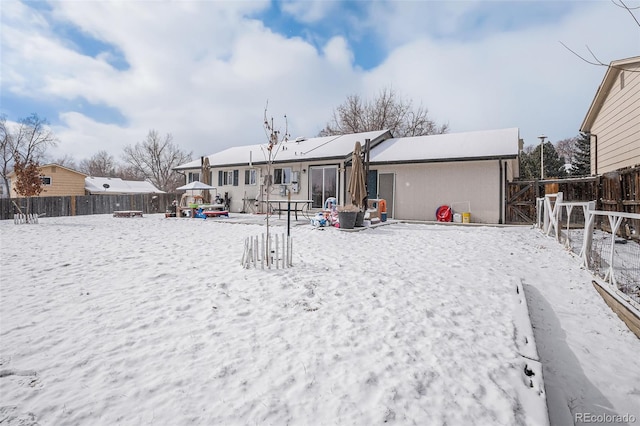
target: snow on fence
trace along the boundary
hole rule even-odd
[[[537,225],[545,235],[553,234],[554,238],[582,259],[584,266],[611,286],[621,292],[626,300],[634,303],[636,308],[640,309],[640,239],[637,231],[631,224],[633,219],[640,220],[640,214],[610,211],[595,211],[595,201],[585,202],[565,202],[561,192],[554,194],[548,194],[543,198],[537,199]]]
[[[245,239],[242,263],[244,268],[258,267],[259,264],[262,269],[282,268],[284,269],[292,266],[292,255],[293,247],[292,238],[284,234],[278,235],[271,235],[267,238],[265,232],[259,236],[248,237]]]
[[[37,224],[38,222],[38,214],[27,214],[19,213],[14,215],[14,224]]]

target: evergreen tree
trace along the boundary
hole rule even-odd
[[[578,176],[588,176],[591,174],[590,139],[589,135],[584,133],[580,133],[576,143],[575,158],[574,160],[572,174]]]
[[[544,145],[544,178],[559,178],[567,176],[564,166],[565,162],[563,158],[558,155],[553,143],[547,141]],[[540,155],[540,146],[539,144],[533,148],[530,147],[521,153],[520,172],[520,176],[525,179],[540,179],[541,160]]]

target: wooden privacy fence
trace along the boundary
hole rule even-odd
[[[140,210],[144,213],[164,213],[174,200],[180,200],[180,194],[172,193],[164,194],[134,194],[112,195],[95,195],[52,197],[33,197],[29,200],[30,206],[30,213],[37,214],[41,217],[52,217],[99,214],[111,214],[117,210]],[[23,198],[5,199],[0,199],[0,220],[14,219],[14,214],[18,213],[11,201],[15,202],[25,213],[27,200]]]
[[[520,181],[508,182],[506,192],[506,222],[513,224],[532,224],[536,222],[536,199],[542,198],[547,194],[563,192],[565,201],[571,202],[596,201],[596,210],[609,211],[615,211],[623,213],[640,213],[640,167],[634,167],[593,177]],[[634,223],[636,229],[640,228],[640,223]]]

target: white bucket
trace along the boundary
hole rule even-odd
[[[459,213],[454,213],[453,218],[453,222],[457,223],[461,223],[462,221],[462,215]]]

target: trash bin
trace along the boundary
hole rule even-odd
[[[386,222],[387,218],[387,213],[386,200],[384,199],[379,199],[378,202],[378,210],[380,213],[380,218],[382,222]]]
[[[338,212],[338,217],[341,230],[342,229],[353,229],[355,225],[356,220],[357,212],[346,211],[344,212]]]
[[[378,211],[381,213],[386,213],[387,211],[386,204],[386,200],[384,199],[379,199],[378,202]]]

